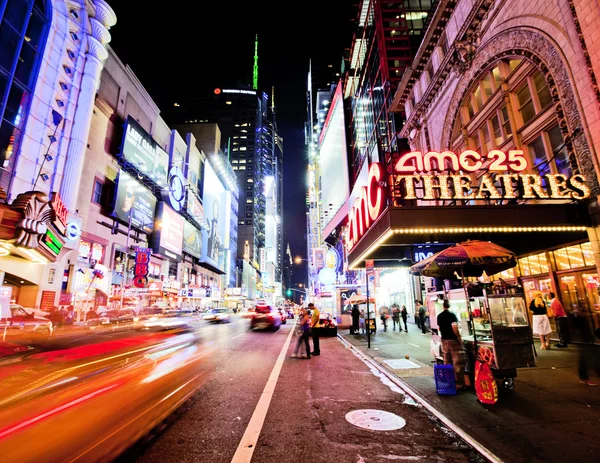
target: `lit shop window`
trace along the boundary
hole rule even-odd
[[[590,266],[595,266],[594,258],[591,243],[587,242],[580,245],[571,246],[554,251],[553,253],[556,264],[557,270],[566,270]]]
[[[94,243],[84,240],[80,240],[79,250],[78,255],[78,261],[85,263],[103,263],[105,251],[105,246],[98,243]]]
[[[241,148],[240,146],[240,151],[247,151],[247,147],[242,146]]]
[[[529,276],[542,274],[549,273],[549,267],[546,255],[545,253],[541,253],[536,255],[526,257],[519,259],[519,264],[521,271],[521,276]]]
[[[568,157],[568,153],[564,141],[560,127],[557,125],[547,131],[544,131],[529,144],[528,147],[533,166],[533,170],[540,175],[543,175],[551,173],[558,173],[570,176],[572,172]],[[552,166],[557,167],[555,172]]]

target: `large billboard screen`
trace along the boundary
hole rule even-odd
[[[217,176],[210,162],[205,162],[204,180],[203,203],[205,220],[208,226],[208,230],[203,230],[202,253],[202,261],[203,261],[221,270],[224,269],[223,255],[219,252],[224,248],[225,239],[224,234],[226,230],[226,222],[229,217],[225,208],[226,201],[224,201],[225,188]]]
[[[173,260],[180,260],[182,254],[183,248],[184,225],[185,219],[163,202],[160,202],[157,211],[157,220],[160,224],[155,231],[152,242],[154,251]]]
[[[202,254],[202,236],[201,231],[189,222],[185,220],[183,231],[183,251],[197,258],[201,258]]]
[[[321,222],[323,232],[345,204],[349,195],[349,176],[347,160],[346,139],[341,85],[338,86],[334,95],[331,108],[328,114],[323,131],[319,153],[320,176],[323,180],[321,184],[323,211]],[[343,213],[339,215],[332,227],[336,227],[347,214]]]
[[[131,220],[132,227],[140,229],[146,232],[152,232],[154,225],[154,215],[156,203],[156,199],[153,193],[141,184],[133,177],[125,171],[120,171],[118,177],[115,198],[115,203],[112,215],[127,223]]]
[[[125,124],[123,142],[121,151],[121,155],[123,159],[135,167],[138,172],[145,175],[159,185],[166,185],[169,160],[169,155],[140,125],[134,118],[128,117]]]

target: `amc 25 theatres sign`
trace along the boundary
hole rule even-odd
[[[385,209],[388,195],[392,200],[392,204],[398,206],[405,200],[435,201],[440,200],[474,201],[481,200],[580,200],[588,198],[591,192],[583,175],[547,174],[543,176],[525,172],[530,171],[528,160],[522,150],[511,150],[506,153],[499,150],[492,150],[485,155],[472,150],[465,150],[459,154],[449,151],[424,153],[417,151],[403,154],[394,166],[391,174],[384,174],[384,167],[378,163],[371,164],[367,186],[362,188],[361,193],[349,213],[348,251],[352,249],[365,232]]]

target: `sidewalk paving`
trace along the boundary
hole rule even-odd
[[[577,374],[578,358],[578,348],[573,345],[566,349],[541,350],[536,344],[538,367],[518,370],[513,392],[501,391],[498,403],[490,406],[482,405],[477,400],[473,389],[454,396],[441,396],[436,393],[433,371],[433,361],[429,345],[432,336],[422,334],[415,324],[408,324],[409,333],[389,331],[371,336],[371,349],[367,347],[366,335],[351,335],[340,330],[341,337],[367,355],[407,384],[429,403],[503,460],[513,462],[584,462],[597,461],[600,444],[597,435],[597,427],[600,423],[600,387],[594,388],[579,383]],[[389,361],[407,358],[419,366],[415,368],[392,368],[400,366]]]

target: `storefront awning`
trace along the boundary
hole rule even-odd
[[[375,266],[385,266],[385,262],[408,262],[412,261],[411,250],[415,244],[453,244],[472,239],[494,242],[520,255],[531,253],[573,242],[587,240],[587,227],[591,225],[588,209],[584,204],[560,204],[526,205],[516,204],[498,206],[404,207],[388,208],[380,217],[364,234],[348,255],[349,268],[364,268],[366,259],[377,261]]]

